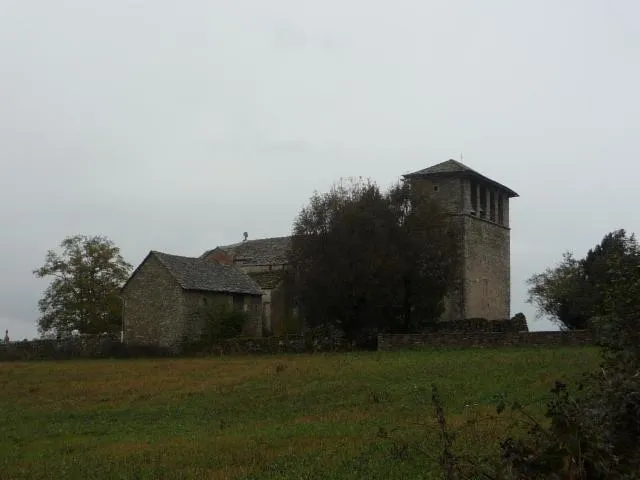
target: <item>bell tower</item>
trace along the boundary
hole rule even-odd
[[[455,160],[449,160],[416,172],[404,175],[404,179],[412,183],[417,182],[428,189],[445,210],[459,235],[457,240],[458,264],[456,277],[447,294],[445,311],[442,320],[450,321],[471,318],[485,318],[489,320],[500,320],[510,318],[510,245],[509,200],[519,196],[516,192]]]

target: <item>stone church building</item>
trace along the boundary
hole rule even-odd
[[[157,343],[171,345],[185,338],[198,338],[202,322],[197,317],[195,305],[213,298],[224,299],[231,305],[249,312],[250,320],[244,331],[247,335],[258,336],[286,333],[296,310],[290,295],[287,254],[291,244],[291,237],[283,237],[249,240],[230,245],[214,247],[197,257],[180,257],[152,251],[134,272],[121,291],[124,304],[123,339],[127,342]],[[514,191],[455,160],[450,160],[403,176],[404,180],[425,187],[444,208],[459,235],[457,240],[459,256],[458,272],[446,298],[443,322],[471,318],[485,318],[489,320],[501,320],[510,318],[510,244],[509,199],[519,196]]]

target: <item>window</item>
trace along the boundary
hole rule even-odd
[[[487,202],[487,194],[486,187],[481,185],[480,190],[480,210],[479,214],[480,218],[486,218]]]
[[[504,225],[504,202],[502,194],[498,194],[498,223],[502,225]]]
[[[439,187],[438,185],[434,185],[433,188],[434,191],[437,192],[439,191]]]

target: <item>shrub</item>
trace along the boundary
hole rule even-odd
[[[205,343],[210,344],[218,340],[237,337],[241,334],[248,319],[247,313],[231,307],[225,304],[214,304],[203,308],[203,315],[205,322],[202,339]]]

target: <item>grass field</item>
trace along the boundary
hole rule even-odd
[[[0,479],[160,479],[290,478],[295,479],[378,478],[383,479],[438,478],[438,432],[430,399],[430,383],[437,383],[451,423],[458,428],[469,419],[494,410],[494,395],[506,394],[542,413],[554,379],[572,380],[599,363],[597,349],[573,347],[484,350],[436,350],[400,352],[187,359],[102,360],[19,363],[0,363]],[[479,454],[494,452],[495,439],[502,438],[508,417],[500,422],[467,427],[458,447]]]

